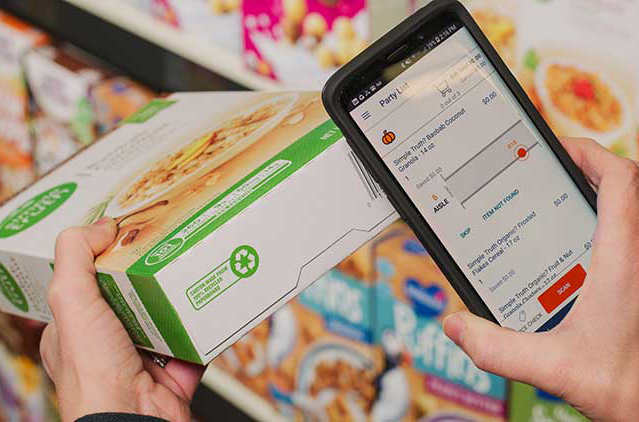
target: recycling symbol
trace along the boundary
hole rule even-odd
[[[256,250],[250,246],[244,245],[235,249],[231,255],[230,261],[231,269],[235,275],[241,278],[248,278],[255,274],[259,266],[259,257]]]

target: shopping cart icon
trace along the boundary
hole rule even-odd
[[[447,93],[452,93],[452,89],[449,85],[448,80],[444,80],[443,82],[435,85],[435,86],[439,91],[441,93],[442,97],[446,97]]]

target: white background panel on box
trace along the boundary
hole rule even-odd
[[[253,205],[220,228],[187,254],[158,274],[158,279],[182,316],[183,321],[201,352],[205,354],[216,348],[215,353],[221,352],[225,347],[218,347],[230,336],[239,336],[237,330],[273,304],[284,305],[282,298],[296,288],[302,289],[325,273],[327,268],[336,264],[397,218],[390,204],[384,199],[373,202],[372,207],[364,216],[362,212],[370,198],[348,157],[350,151],[345,141],[340,141],[267,195],[270,197]],[[199,311],[194,309],[184,292],[186,285],[173,280],[197,280],[205,275],[195,263],[211,262],[211,269],[227,260],[234,249],[242,245],[249,245],[256,249],[260,259],[258,271],[253,277],[240,281]],[[243,324],[221,324],[213,334],[208,323],[212,322],[237,321]],[[245,307],[236,305],[247,302],[252,305]],[[314,194],[306,196],[310,189]],[[330,167],[332,172],[324,171]]]

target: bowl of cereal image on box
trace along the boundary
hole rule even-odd
[[[376,397],[375,381],[376,377],[375,365],[372,359],[356,349],[340,343],[322,342],[310,348],[300,364],[297,376],[297,390],[293,397],[294,404],[303,410],[304,414],[313,420],[366,420],[366,416],[370,411]]]
[[[634,153],[634,127],[632,115],[632,104],[626,93],[610,75],[574,60],[563,59],[546,59],[537,66],[534,77],[534,86],[548,122],[559,136],[579,136],[592,138],[618,154],[628,156]]]
[[[176,149],[168,153],[164,153],[150,162],[147,166],[126,181],[109,202],[104,214],[114,217],[119,217],[143,208],[167,193],[177,186],[182,185],[225,163],[244,151],[276,127],[290,113],[298,98],[298,94],[291,93],[274,97],[254,105],[250,105],[241,112],[219,123],[199,136],[179,145]]]

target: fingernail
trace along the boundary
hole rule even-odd
[[[444,320],[443,324],[445,333],[457,346],[461,347],[462,344],[463,334],[466,328],[466,324],[461,315],[457,313],[449,316]]]
[[[93,224],[98,226],[106,224],[112,220],[112,218],[108,217],[104,216],[106,217],[103,217]]]

